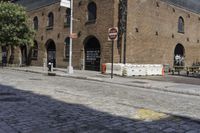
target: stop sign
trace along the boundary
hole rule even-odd
[[[118,34],[118,28],[116,27],[111,27],[113,28],[109,28],[108,33],[108,40],[111,41],[117,40]]]

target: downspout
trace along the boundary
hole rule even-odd
[[[118,26],[119,30],[117,46],[118,46],[118,50],[119,48],[121,53],[122,50],[121,44],[122,42],[122,37],[123,39],[123,63],[126,64],[126,44],[127,30],[126,32],[127,26],[127,0],[119,0],[119,14],[118,14],[119,16],[118,17],[119,21]],[[122,62],[122,56],[120,53],[120,62]]]
[[[125,17],[122,19],[124,20],[123,25],[124,23],[124,53],[123,51],[124,55],[123,63],[126,64],[126,44],[127,30],[127,0],[123,0],[123,16],[121,17]]]

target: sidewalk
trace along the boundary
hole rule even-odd
[[[53,74],[54,73],[58,76],[69,78],[75,78],[79,79],[90,80],[108,83],[119,85],[123,85],[131,87],[137,87],[145,89],[150,89],[160,91],[189,95],[200,96],[200,87],[197,85],[186,84],[180,83],[165,82],[161,81],[157,81],[142,79],[137,79],[133,77],[124,77],[114,76],[113,80],[112,78],[111,80],[110,75],[106,75],[102,74],[99,72],[94,71],[78,70],[74,70],[74,72],[73,74],[69,74],[67,73],[67,69],[59,68],[54,68]],[[43,67],[39,67],[31,66],[29,67],[6,67],[6,69],[14,70],[18,71],[22,71],[36,73],[47,74],[47,68],[45,71]]]

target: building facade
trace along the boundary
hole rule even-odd
[[[191,0],[186,2],[183,0],[126,0],[74,0],[73,28],[73,32],[77,34],[77,38],[73,38],[73,49],[72,64],[75,69],[82,69],[99,71],[101,68],[101,64],[111,62],[111,42],[108,41],[108,28],[118,26],[120,31],[119,40],[114,42],[114,62],[119,63],[153,64],[169,64],[171,67],[175,65],[183,65],[188,66],[200,62],[200,10],[194,5],[198,5],[200,2],[196,2],[196,0]],[[33,26],[36,31],[35,44],[31,49],[27,47],[21,47],[19,50],[21,62],[25,62],[28,55],[31,55],[31,60],[30,64],[40,66],[50,61],[53,62],[55,67],[67,67],[69,62],[69,40],[70,15],[71,9],[60,6],[60,0],[19,0],[15,2],[26,7],[30,19],[33,23]],[[122,25],[122,19],[124,23]]]
[[[107,29],[113,26],[114,20],[113,16],[115,16],[114,11],[114,0],[94,1],[83,0],[79,1],[74,1],[74,7],[73,32],[77,34],[77,38],[73,38],[73,54],[72,61],[74,68],[79,69],[95,70],[99,71],[100,67],[103,62],[110,62],[110,56],[111,48],[110,44],[107,40]],[[44,0],[36,1],[19,0],[15,2],[26,7],[30,19],[33,23],[33,26],[36,31],[35,44],[34,49],[32,52],[33,57],[31,61],[31,65],[38,65],[40,66],[44,63],[51,61],[53,62],[55,67],[67,67],[69,62],[69,58],[70,22],[70,14],[71,10],[69,8],[61,7],[60,4],[60,0]]]
[[[194,7],[200,3],[191,3],[196,1],[192,0],[188,0],[186,3],[184,0],[160,0],[162,1],[154,0],[135,0],[131,1],[129,0],[128,6],[127,37],[127,62],[140,63],[160,64],[181,65],[191,66],[194,63],[198,63],[200,58],[200,45],[199,41],[200,37],[200,22],[199,9]]]

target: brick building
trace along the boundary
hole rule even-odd
[[[198,8],[200,4],[197,0],[129,0],[125,1],[117,0],[74,0],[73,9],[74,7],[73,31],[78,37],[73,40],[73,55],[72,64],[75,69],[99,70],[102,63],[111,62],[111,42],[108,41],[108,28],[115,26],[119,26],[120,35],[119,36],[119,40],[114,43],[114,60],[116,63],[121,62],[142,64],[169,64],[170,66],[177,65],[191,65],[200,61],[200,8]],[[69,44],[70,10],[64,7],[60,7],[60,0],[18,0],[15,2],[26,7],[29,16],[36,31],[35,44],[31,51],[31,65],[35,65],[42,66],[44,62],[53,61],[56,67],[68,67],[69,51]],[[26,62],[30,49],[28,47],[21,47],[20,51],[21,62]],[[123,12],[123,8],[127,9],[127,18],[122,15],[126,16],[126,12]]]
[[[130,2],[129,0],[128,6],[127,35],[127,62],[140,63],[154,63],[175,65],[187,65],[189,66],[195,63],[200,61],[200,45],[199,41],[200,37],[200,14],[199,16],[200,10],[199,6],[200,4],[197,0],[160,0],[134,0]],[[174,60],[178,54],[183,60],[183,62],[178,63]]]
[[[107,29],[113,26],[114,21],[113,17],[118,14],[114,15],[114,0],[105,0],[103,1],[99,0],[90,2],[86,0],[74,0],[74,9],[73,32],[77,34],[79,38],[73,39],[73,56],[72,63],[74,68],[79,69],[100,70],[101,63],[106,62],[110,62],[110,44],[107,40]],[[29,16],[31,21],[33,22],[33,26],[36,30],[35,44],[35,48],[32,53],[33,57],[30,65],[37,65],[41,66],[44,62],[48,62],[49,60],[53,60],[55,67],[67,67],[69,59],[69,50],[70,14],[70,9],[65,8],[60,6],[60,0],[19,0],[15,2],[26,7]],[[29,48],[24,48],[28,51]],[[24,53],[29,53],[25,51]]]

